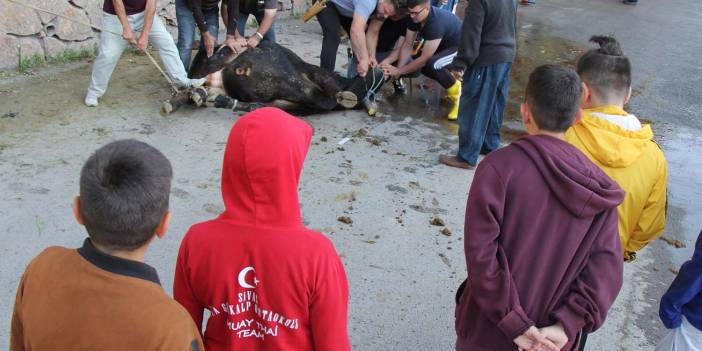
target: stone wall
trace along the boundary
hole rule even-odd
[[[94,47],[98,44],[99,32],[87,26],[70,21],[57,16],[27,8],[4,0],[0,0],[0,70],[10,71],[18,68],[20,60],[30,58],[36,55],[45,56],[55,56],[67,50],[77,50]],[[76,20],[101,27],[102,17],[102,5],[104,0],[21,0],[25,3],[60,14]],[[175,37],[177,33],[175,10],[175,0],[158,0],[157,14],[163,19],[169,31]],[[285,0],[280,4],[283,10],[304,11],[309,0]]]

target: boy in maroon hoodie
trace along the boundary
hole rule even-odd
[[[222,175],[222,195],[226,209],[218,218],[192,226],[182,241],[175,274],[174,296],[189,312],[198,326],[202,326],[203,310],[207,309],[210,315],[204,335],[204,344],[208,351],[231,350],[241,351],[258,350],[274,351],[296,350],[341,351],[350,350],[347,328],[348,287],[344,268],[330,240],[321,234],[307,229],[302,224],[297,192],[299,178],[312,135],[312,128],[304,122],[276,108],[263,108],[250,113],[239,119],[231,130],[225,151]]]
[[[530,135],[488,155],[478,166],[468,197],[465,224],[465,249],[469,278],[458,288],[456,313],[457,351],[491,351],[523,349],[572,350],[578,345],[578,337],[582,331],[591,332],[601,326],[621,287],[623,271],[622,251],[617,229],[617,206],[625,195],[613,181],[576,148],[564,141],[564,133],[577,118],[582,90],[580,78],[573,70],[557,65],[546,65],[536,68],[530,76],[521,110],[523,124]]]

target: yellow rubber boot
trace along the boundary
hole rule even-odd
[[[458,117],[459,104],[461,91],[461,81],[457,80],[451,87],[447,89],[447,95],[449,99],[453,104],[451,109],[448,114],[447,118],[450,120],[456,120]]]

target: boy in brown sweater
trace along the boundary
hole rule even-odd
[[[74,213],[78,223],[85,226],[89,236],[79,250],[57,247],[47,248],[28,265],[19,285],[11,325],[10,350],[104,350],[204,350],[198,330],[187,312],[162,290],[156,270],[143,262],[149,243],[156,237],[163,238],[171,216],[168,210],[172,170],[169,162],[161,152],[145,143],[134,140],[123,140],[111,143],[97,150],[84,164],[80,179],[80,196],[74,199]]]

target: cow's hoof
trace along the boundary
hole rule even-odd
[[[220,108],[233,109],[235,103],[230,97],[222,95],[219,95],[214,99],[213,104],[215,108]]]
[[[369,116],[375,116],[375,115],[377,112],[378,106],[376,102],[368,99],[367,99],[365,100],[364,101],[364,105],[366,109]]]
[[[198,108],[204,105],[207,101],[208,95],[206,89],[202,88],[203,87],[199,87],[194,89],[193,89],[190,94],[190,98]]]
[[[336,97],[337,103],[345,108],[350,109],[354,108],[358,103],[358,97],[353,92],[349,91],[342,91],[338,93],[337,93]]]
[[[160,110],[160,114],[165,117],[172,113],[174,109],[170,101],[168,100],[167,100],[163,102],[163,103]]]

